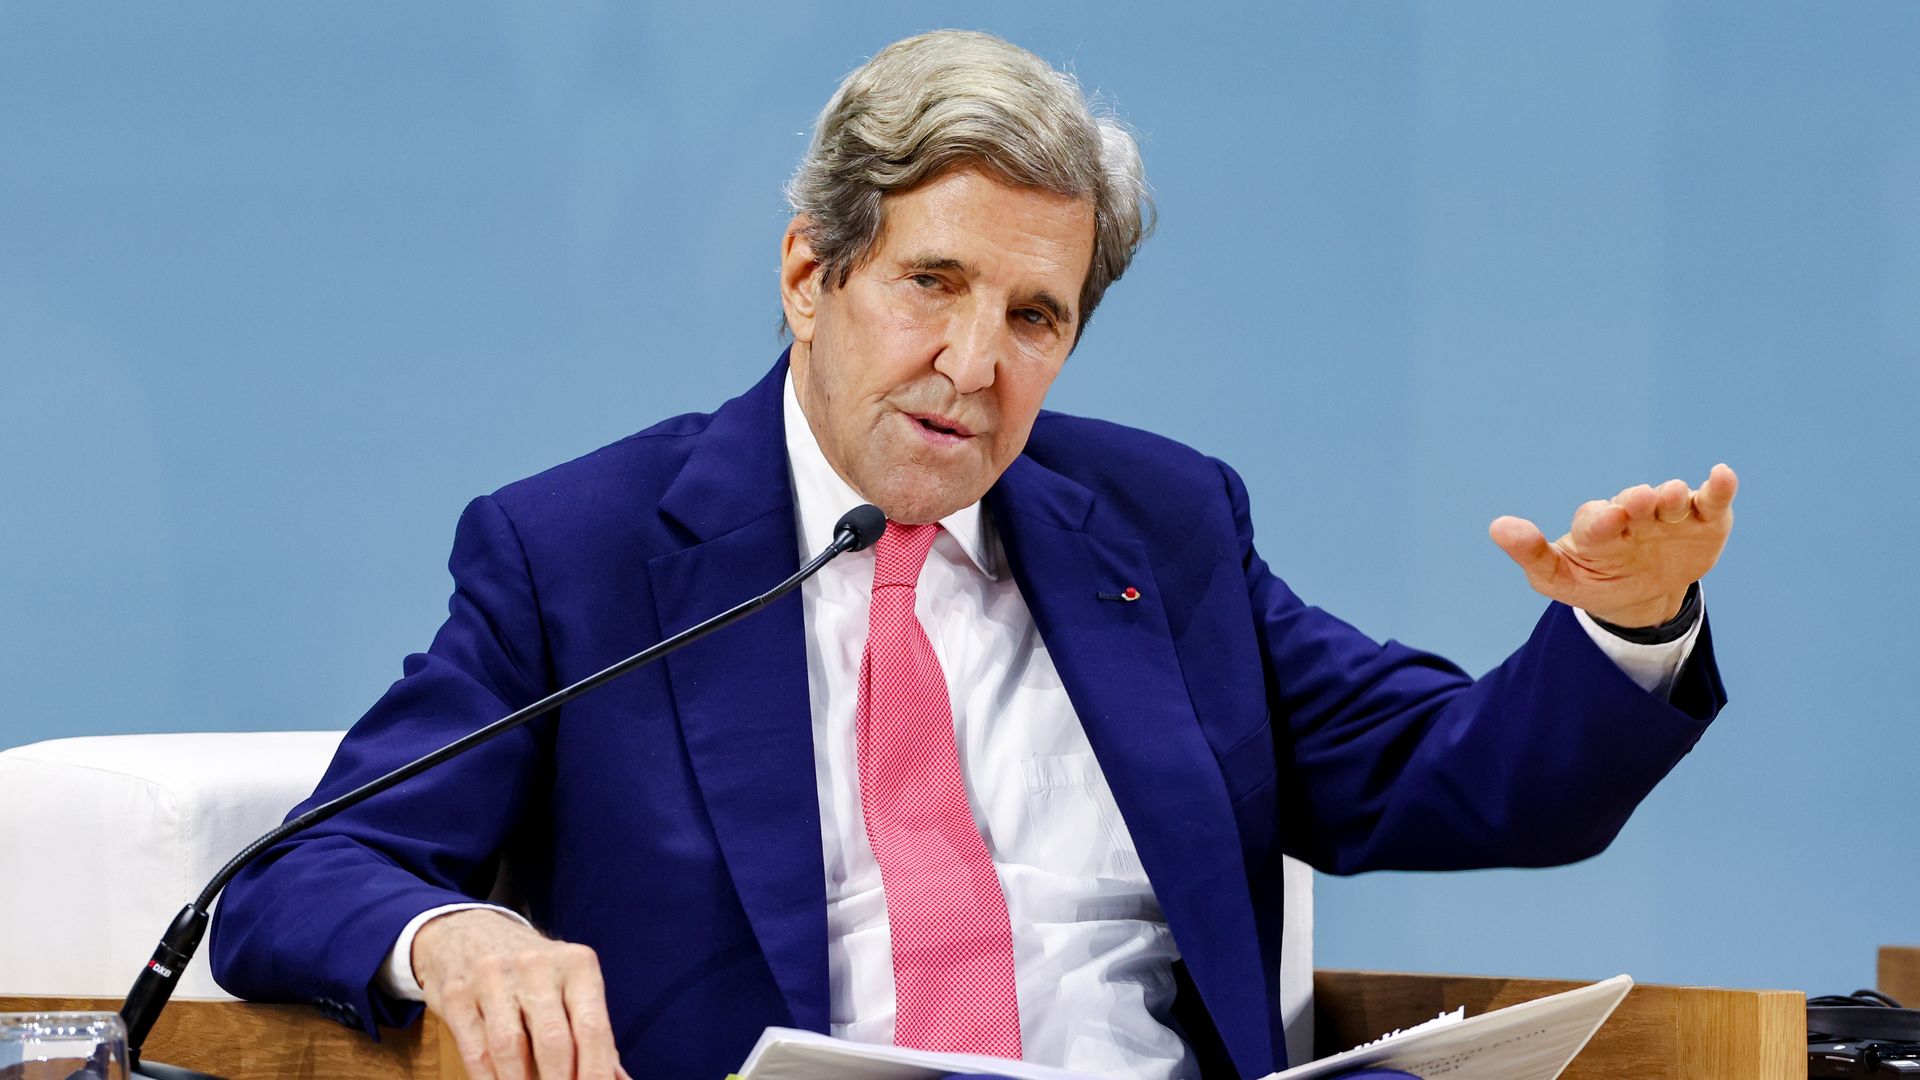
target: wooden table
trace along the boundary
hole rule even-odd
[[[290,1080],[359,1080],[371,1077],[459,1078],[465,1075],[444,1025],[430,1019],[404,1030],[383,1029],[380,1043],[323,1017],[307,1005],[269,1005],[220,1000],[176,998],[167,1006],[146,1041],[145,1058],[210,1073],[232,1080],[283,1078]],[[123,1001],[117,998],[42,998],[0,997],[0,1012],[69,1011],[117,1012]]]
[[[1562,1080],[1806,1080],[1805,999],[1801,993],[1637,985],[1564,1075]],[[239,1080],[357,1080],[364,1077],[460,1078],[465,1076],[450,1036],[433,1016],[405,1031],[383,1030],[381,1043],[323,1018],[311,1007],[176,998],[165,1011],[147,1041],[146,1057]],[[1547,980],[1322,970],[1315,974],[1317,1041],[1323,1052],[1349,1047],[1463,1004],[1470,1015],[1574,988],[1580,983]],[[0,1011],[116,1011],[119,999],[0,997]]]
[[[1805,996],[1797,991],[1756,991],[1637,984],[1563,1075],[1561,1080],[1805,1080],[1807,1073]],[[1322,970],[1315,973],[1316,1046],[1322,1054],[1369,1041],[1385,1031],[1407,1027],[1464,1004],[1469,1016],[1575,988],[1583,983],[1551,980]]]

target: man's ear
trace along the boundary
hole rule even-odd
[[[818,290],[821,286],[822,269],[805,234],[808,219],[802,214],[792,219],[783,238],[780,285],[783,307],[787,324],[796,341],[810,343],[813,339]]]

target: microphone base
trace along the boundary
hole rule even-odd
[[[130,1075],[134,1080],[222,1080],[217,1076],[163,1063],[143,1060],[133,1066]]]

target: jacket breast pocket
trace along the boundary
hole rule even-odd
[[[1237,803],[1246,796],[1258,790],[1273,779],[1276,769],[1272,732],[1270,723],[1263,723],[1217,757],[1230,800]]]

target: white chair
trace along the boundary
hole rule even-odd
[[[124,995],[167,924],[235,852],[282,820],[289,809],[312,792],[344,732],[332,731],[125,735],[59,739],[0,751],[0,871],[7,883],[0,897],[0,996],[118,997]],[[1286,905],[1281,983],[1291,1061],[1308,1061],[1312,1044],[1312,871],[1290,859],[1285,869]],[[230,999],[212,980],[203,954],[183,973],[179,997]]]
[[[243,845],[280,822],[289,809],[313,790],[344,733],[332,731],[120,735],[53,740],[0,751],[0,871],[8,881],[0,896],[0,996],[118,997],[125,994],[172,918]],[[176,993],[182,997],[231,998],[213,982],[204,955],[186,969]]]

